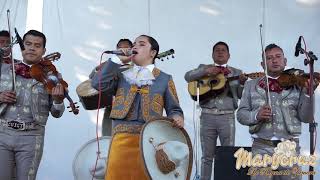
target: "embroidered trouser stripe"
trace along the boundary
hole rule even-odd
[[[42,157],[43,151],[44,137],[42,136],[37,136],[35,137],[34,152],[34,156],[30,167],[28,173],[28,180],[35,180],[36,178],[37,171]]]
[[[17,180],[36,180],[36,175],[41,158],[43,149],[43,144],[44,136],[37,136],[29,135],[31,136],[21,135],[10,135],[6,133],[0,132],[0,179],[12,179],[12,177],[16,177]]]

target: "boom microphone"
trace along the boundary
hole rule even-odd
[[[18,44],[19,44],[21,51],[24,51],[25,49],[22,38],[20,36],[16,28],[15,27],[15,32]]]
[[[295,56],[298,57],[299,55],[299,54],[301,47],[301,40],[302,36],[299,36],[299,39],[296,45],[295,50]]]

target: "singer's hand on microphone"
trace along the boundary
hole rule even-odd
[[[127,63],[131,62],[131,61],[133,54],[131,54],[131,49],[129,48],[120,48],[117,50],[121,50],[125,55],[126,56],[118,55],[117,55],[122,62],[123,64],[127,64]]]

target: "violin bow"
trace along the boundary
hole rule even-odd
[[[16,76],[15,71],[14,60],[12,54],[12,43],[14,39],[12,38],[11,33],[10,17],[10,11],[8,8],[7,13],[7,21],[8,29],[10,36],[10,48],[9,46],[11,53],[10,51],[10,56],[12,63],[11,61],[12,69],[12,83],[13,91],[16,91]]]
[[[266,96],[267,104],[271,107],[270,89],[269,88],[268,71],[268,69],[266,61],[266,55],[264,50],[265,48],[265,27],[262,26],[265,26],[266,18],[265,16],[266,12],[266,4],[265,0],[263,0],[262,15],[262,24],[260,24],[260,40],[262,53],[262,57],[264,65],[265,80],[266,88]]]

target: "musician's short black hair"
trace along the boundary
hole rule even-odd
[[[46,45],[46,37],[42,32],[35,30],[29,30],[28,32],[24,34],[23,39],[24,42],[27,35],[31,35],[35,36],[40,37],[43,39],[43,46],[45,49]]]
[[[133,43],[128,39],[120,39],[117,44],[116,48],[119,48],[120,43],[127,42],[131,48],[133,47]]]
[[[268,45],[265,47],[265,52],[270,50],[276,48],[280,49],[282,52],[283,54],[283,49],[279,46],[273,43]]]
[[[10,39],[10,36],[9,31],[5,30],[1,30],[3,31],[0,31],[0,36],[5,37],[9,37]]]
[[[153,64],[155,60],[158,55],[159,51],[159,45],[157,41],[152,37],[147,35],[142,35],[140,36],[147,37],[148,41],[151,45],[151,50],[155,50],[156,52],[156,54],[153,60]]]
[[[224,45],[227,49],[228,53],[229,52],[229,48],[228,44],[222,41],[217,42],[216,44],[214,44],[213,48],[213,52],[215,50],[216,46],[220,45]]]

